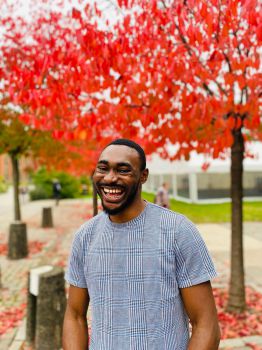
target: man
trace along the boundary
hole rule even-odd
[[[70,285],[68,302],[64,320],[63,339],[64,350],[77,350],[88,349],[88,336],[86,315],[90,300],[92,312],[92,329],[89,350],[217,350],[219,342],[219,330],[215,305],[209,280],[216,275],[213,265],[204,243],[194,225],[182,215],[143,200],[141,196],[142,184],[146,182],[148,175],[144,150],[137,144],[127,139],[118,139],[107,146],[100,155],[93,177],[94,184],[101,199],[104,211],[84,224],[75,235],[66,278]],[[188,317],[192,326],[192,336],[189,335]]]
[[[56,201],[56,205],[58,206],[60,198],[61,198],[61,189],[62,191],[61,185],[59,181],[60,180],[54,179],[53,182],[53,196]]]
[[[158,189],[156,195],[155,200],[155,204],[159,205],[166,208],[170,208],[169,197],[168,191],[168,187],[167,183],[164,182]]]

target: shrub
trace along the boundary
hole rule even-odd
[[[8,187],[7,183],[5,181],[1,176],[0,178],[0,193],[3,193],[7,191]]]
[[[48,193],[43,189],[45,188],[38,187],[37,188],[31,191],[30,192],[30,199],[33,200],[46,199],[50,198],[50,194],[49,196]]]
[[[53,198],[53,182],[56,178],[60,182],[61,188],[61,198],[74,198],[79,197],[81,189],[80,182],[77,178],[67,173],[63,172],[52,171],[48,171],[44,168],[40,168],[32,177],[33,183],[35,185],[35,189],[30,192],[30,196],[31,200],[42,199]]]

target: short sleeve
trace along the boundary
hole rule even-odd
[[[199,284],[208,281],[217,276],[217,274],[212,260],[206,246],[195,225],[191,221],[184,217],[183,218],[181,223],[175,234],[175,244],[176,266],[176,271],[177,281],[179,288],[184,288]]]
[[[82,241],[83,227],[78,231],[76,233],[72,244],[71,253],[68,262],[68,267],[66,271],[65,278],[68,283],[75,286],[82,288],[87,288],[84,272],[84,267],[83,252]]]

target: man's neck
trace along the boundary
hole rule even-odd
[[[146,201],[140,198],[139,201],[132,203],[132,206],[125,209],[120,213],[115,215],[109,215],[110,220],[115,223],[124,223],[129,221],[135,218],[140,215],[141,212],[145,209],[146,205]]]

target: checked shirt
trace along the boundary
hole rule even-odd
[[[121,224],[111,222],[107,214],[101,213],[83,225],[75,235],[66,276],[66,280],[72,285],[88,289],[91,304],[92,324],[90,350],[186,350],[189,338],[189,323],[180,294],[179,289],[205,282],[216,276],[215,269],[205,244],[195,226],[184,216],[148,202],[143,212],[136,218],[128,222]]]

